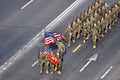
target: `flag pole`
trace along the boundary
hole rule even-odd
[[[45,46],[45,51],[47,51],[47,47],[48,45],[45,45],[45,42],[44,42],[44,46]],[[46,29],[44,29],[44,36],[45,36]],[[44,38],[45,39],[45,38]],[[45,41],[45,40],[44,41]]]

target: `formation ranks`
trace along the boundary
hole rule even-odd
[[[95,2],[95,3],[88,7],[88,9],[83,12],[83,15],[81,12],[80,16],[78,16],[75,20],[74,19],[71,23],[67,28],[66,31],[67,33],[68,47],[72,46],[70,45],[74,43],[75,43],[77,39],[78,38],[82,37],[83,39],[83,43],[87,43],[85,42],[89,39],[92,39],[93,44],[93,48],[94,48],[98,47],[96,46],[98,41],[100,41],[108,31],[109,30],[111,30],[113,25],[117,22],[119,14],[120,14],[120,0],[116,3],[110,8],[107,2],[102,1],[104,0],[99,0]]]

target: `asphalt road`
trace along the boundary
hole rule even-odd
[[[97,49],[92,49],[92,43],[91,39],[86,42],[88,43],[84,44],[83,45],[82,38],[78,39],[75,45],[74,43],[70,48],[67,48],[67,51],[64,57],[63,69],[62,70],[62,75],[57,75],[57,73],[53,74],[54,75],[48,74],[48,75],[44,73],[40,75],[39,72],[39,66],[37,63],[33,68],[32,65],[36,60],[37,55],[38,51],[39,48],[43,49],[43,41],[38,42],[35,46],[34,46],[23,56],[19,59],[11,66],[1,74],[0,75],[0,80],[118,80],[120,79],[119,74],[120,76],[120,52],[119,47],[120,49],[120,42],[119,44],[120,38],[120,26],[119,28],[120,18],[117,23],[113,27],[105,36],[97,45]],[[64,32],[65,30],[67,25],[74,19],[90,5],[95,1],[93,0],[89,1],[85,0],[87,1],[83,1],[72,13],[70,13],[65,17],[64,17],[62,21],[60,21],[52,31],[55,32],[65,33]],[[88,58],[97,53],[98,55],[97,59],[96,61],[92,61],[81,73],[80,70],[81,69],[82,69],[84,65],[88,62]],[[11,19],[13,20],[7,20],[5,23],[8,25],[10,25],[14,23],[16,25],[22,25],[18,22],[21,21],[22,23],[22,20],[18,20],[18,17],[21,18],[16,16],[15,16]],[[32,25],[36,25],[31,23],[31,22],[35,23],[34,20],[30,20],[32,21],[26,23],[26,24],[23,23],[23,25],[28,25],[26,26],[29,27],[33,28]],[[80,44],[82,45],[78,51],[74,53],[72,52],[74,48],[78,46],[78,44]],[[115,1],[113,0],[106,0],[112,6]],[[23,17],[25,18],[24,20],[29,17]],[[38,25],[41,25],[41,23],[38,23]],[[38,17],[38,15],[34,15],[37,17]],[[25,44],[24,42],[23,46]],[[105,74],[106,72],[106,76]],[[30,24],[27,24],[28,23]],[[65,44],[66,46],[66,43]]]
[[[11,0],[13,1],[6,0],[0,0],[0,24],[3,22],[15,13],[24,5],[30,0]]]

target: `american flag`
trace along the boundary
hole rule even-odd
[[[61,40],[62,39],[61,34],[55,33],[53,33],[53,34],[56,39],[57,40]]]
[[[48,45],[54,43],[54,35],[50,32],[45,32],[45,45]]]
[[[64,34],[62,34],[51,32],[45,32],[45,45],[47,45],[55,43],[55,40],[59,40],[64,39],[65,42],[66,40],[66,38]]]
[[[48,45],[54,43],[54,38],[50,37],[46,38],[45,39],[45,45]]]

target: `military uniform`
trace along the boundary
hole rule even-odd
[[[118,9],[120,15],[120,0],[117,2],[117,4],[119,8],[119,11]]]
[[[88,9],[88,12],[87,12],[89,16],[92,15],[93,15],[93,12],[90,6]]]
[[[54,72],[55,66],[51,61],[50,64],[51,74],[55,73]],[[52,51],[51,54],[52,55],[54,55],[55,56]]]
[[[68,43],[68,47],[72,46],[71,45],[72,33],[73,31],[70,25],[69,25],[66,30],[67,34]]]
[[[101,23],[102,25],[101,30],[101,34],[102,32],[101,36],[104,37],[105,29],[105,21],[103,17],[102,16]]]
[[[103,5],[101,10],[102,12],[102,16],[104,16],[106,12],[107,14],[109,10],[109,6],[108,3],[104,3],[104,5]]]
[[[48,69],[49,65],[49,61],[47,56],[47,52],[45,51],[41,54],[40,55],[39,59],[40,65],[40,72],[41,74],[43,70],[43,66],[45,63],[46,70],[47,75],[49,73]]]
[[[87,19],[86,24],[87,34],[87,38],[85,39],[89,39],[89,38],[91,34],[91,24],[89,20],[90,19]]]
[[[115,17],[114,16],[115,22],[117,22],[118,18],[119,11],[119,7],[116,3],[113,8],[113,12]]]
[[[63,54],[65,51],[65,47],[63,43],[58,41],[57,44],[58,48],[57,53],[58,58],[62,60],[63,58]]]
[[[84,23],[86,20],[85,14],[83,14],[82,13],[81,18],[82,23]],[[83,25],[84,24],[82,24],[82,25]]]
[[[96,28],[93,28],[92,31],[92,38],[93,44],[93,48],[96,48],[96,44],[98,36],[98,32]],[[96,26],[95,24],[94,26]]]
[[[109,21],[109,17],[106,13],[105,16],[105,33],[109,32],[108,31]]]
[[[101,30],[102,32],[101,28],[102,30],[102,25],[100,21],[97,21],[97,25],[98,37],[99,41],[101,38]]]
[[[111,29],[113,21],[112,15],[113,13],[112,14],[110,9],[108,12],[108,17],[109,27],[108,25],[109,29]]]
[[[95,21],[100,20],[100,17],[98,13],[97,12],[96,10],[94,14]]]
[[[113,24],[111,25],[114,25],[117,17],[115,8],[113,7],[111,11],[112,11],[112,12]]]
[[[76,24],[77,22],[77,29],[76,27],[77,34],[77,38],[80,38],[81,30],[82,32],[82,25],[80,24],[82,24],[80,19],[79,18],[78,16],[77,20]]]
[[[83,28],[82,33],[83,39],[83,43],[86,43],[87,32],[86,25],[87,24],[83,23]]]
[[[76,42],[76,38],[77,28],[78,26],[76,22],[77,21],[73,21],[72,24],[73,36],[72,35],[73,39],[72,41],[73,41],[74,44]]]
[[[57,68],[57,72],[60,76],[62,69],[62,60],[60,59],[58,59],[58,64]]]
[[[95,21],[95,19],[92,15],[90,18],[91,28],[93,28],[93,25]]]

